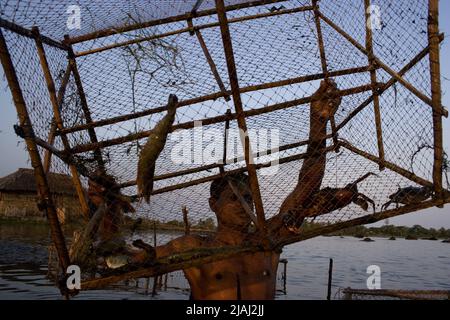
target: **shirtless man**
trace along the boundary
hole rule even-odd
[[[242,299],[246,300],[257,299],[273,299],[275,294],[276,276],[281,250],[271,250],[245,254],[195,267],[188,268],[183,270],[191,288],[191,298],[201,300]],[[307,208],[314,194],[320,190],[325,170],[326,154],[323,150],[326,146],[327,126],[329,120],[335,113],[341,102],[336,84],[332,80],[322,81],[320,87],[314,95],[310,108],[310,134],[307,153],[300,171],[297,185],[281,206],[279,214],[268,220],[267,225],[270,240],[274,242],[292,236],[294,230],[300,227],[305,217],[302,208]],[[249,208],[253,211],[253,202],[248,182],[248,177],[244,174],[236,174],[217,179],[211,183],[209,203],[211,210],[217,215],[218,225],[215,235],[204,237],[196,235],[187,235],[173,240],[167,244],[155,248],[156,258],[161,258],[182,252],[200,248],[213,248],[228,246],[244,246],[248,244],[263,243],[257,232],[252,231],[252,221],[241,200],[247,202]],[[135,262],[139,262],[139,250],[130,254]],[[232,183],[234,188],[229,187]]]
[[[241,299],[247,300],[256,299],[273,299],[275,294],[276,276],[281,250],[246,254],[235,257],[183,270],[191,288],[191,297],[198,300]],[[341,103],[341,99],[337,97],[338,90],[336,85],[332,80],[322,81],[319,89],[313,96],[313,102],[311,103],[310,136],[306,157],[300,171],[298,183],[291,194],[287,197],[280,209],[280,213],[267,221],[269,236],[273,240],[279,241],[286,237],[292,236],[292,227],[299,227],[303,221],[301,208],[306,207],[312,196],[319,191],[325,171],[326,154],[323,150],[326,146],[327,124]],[[245,245],[248,241],[254,243],[253,237],[257,237],[256,233],[250,231],[251,219],[229,184],[232,183],[253,211],[253,203],[247,177],[244,173],[217,179],[211,183],[209,204],[212,211],[216,214],[218,222],[217,232],[212,236],[205,238],[194,235],[188,235],[173,240],[166,245],[157,247],[156,252],[158,258],[197,248]]]

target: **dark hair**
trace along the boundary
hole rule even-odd
[[[215,199],[218,199],[223,190],[225,189],[228,184],[229,180],[238,184],[239,185],[245,184],[247,187],[249,184],[249,179],[247,175],[243,173],[235,173],[237,174],[230,175],[223,177],[218,178],[214,180],[213,181],[210,188],[210,196]]]

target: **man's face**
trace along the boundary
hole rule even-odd
[[[251,219],[245,210],[238,196],[233,191],[229,185],[227,184],[220,194],[219,199],[210,198],[210,207],[215,212],[220,223],[225,224],[228,226],[233,226],[240,228],[248,227],[251,222]],[[246,183],[233,182],[234,185],[239,192],[243,200],[247,203],[249,208],[253,211],[253,203],[250,190]]]

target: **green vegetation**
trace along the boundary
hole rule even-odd
[[[390,237],[415,239],[427,239],[431,240],[440,239],[450,239],[450,229],[441,228],[439,229],[430,228],[430,229],[425,228],[419,225],[415,225],[411,227],[389,225],[385,225],[380,227],[372,227],[368,228],[364,226],[357,226],[353,227],[333,233],[332,236],[352,236],[360,238],[371,237]]]
[[[138,228],[143,229],[152,229],[154,228],[158,230],[174,230],[185,231],[185,225],[183,221],[175,220],[171,220],[166,222],[158,221],[160,220],[146,219],[144,218]],[[212,217],[205,219],[200,219],[194,223],[191,222],[190,229],[192,231],[215,231],[216,227],[215,221]],[[133,219],[128,220],[130,221],[126,221],[126,225],[132,225],[135,220]]]

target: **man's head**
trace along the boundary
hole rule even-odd
[[[233,184],[243,200],[247,203],[251,210],[253,210],[253,201],[251,195],[248,176],[242,173],[231,175],[219,178],[213,181],[210,188],[210,196],[209,203],[211,208],[216,214],[219,224],[226,225],[230,227],[243,228],[247,227],[251,224],[251,219],[245,210],[239,198],[232,189],[229,184]]]

